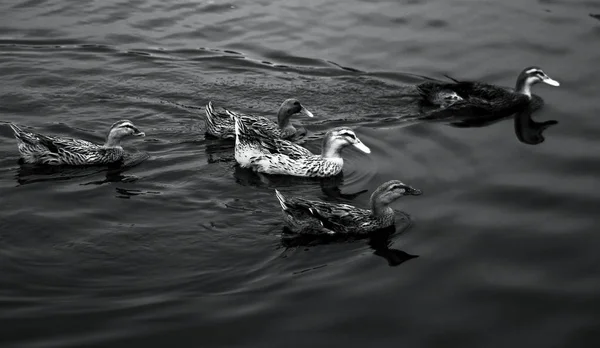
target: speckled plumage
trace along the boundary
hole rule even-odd
[[[353,131],[348,128],[342,127],[331,130],[326,134],[321,155],[316,155],[299,145],[283,139],[273,139],[253,127],[248,127],[235,113],[229,113],[235,120],[236,139],[235,152],[236,161],[243,167],[252,168],[259,172],[270,174],[291,175],[305,177],[325,177],[334,176],[341,172],[343,165],[341,154],[342,148],[350,145],[354,145],[368,153],[368,149],[355,135]]]
[[[346,204],[338,204],[304,199],[298,197],[288,198],[276,190],[276,196],[281,206],[285,224],[292,233],[308,234],[348,234],[355,235],[368,234],[381,229],[389,227],[395,224],[395,215],[393,209],[388,206],[403,195],[420,195],[421,191],[408,186],[397,180],[392,180],[381,185],[372,193],[370,201],[371,209],[362,209]]]
[[[475,116],[484,115],[511,115],[527,107],[531,101],[531,86],[541,81],[557,87],[559,83],[551,79],[538,67],[528,67],[522,71],[517,79],[516,88],[512,89],[480,82],[464,81],[455,80],[449,83],[425,82],[417,85],[417,90],[423,99],[431,104],[438,105],[457,115]],[[455,93],[457,98],[453,97]]]
[[[32,132],[26,132],[16,125],[11,123],[10,126],[14,133],[17,140],[18,149],[23,162],[31,164],[54,165],[68,165],[72,166],[85,165],[94,165],[114,163],[122,160],[125,153],[122,147],[117,144],[121,137],[127,135],[126,132],[136,133],[137,136],[145,134],[136,129],[130,121],[124,120],[116,123],[111,127],[111,132],[123,132],[118,139],[111,139],[109,134],[109,141],[116,144],[109,146],[96,144],[83,140],[64,137],[50,136]]]
[[[246,125],[260,130],[268,136],[273,138],[290,139],[296,136],[298,132],[296,128],[288,120],[293,114],[302,113],[312,117],[312,113],[307,110],[295,99],[288,99],[281,104],[278,113],[278,121],[275,122],[265,117],[236,113]],[[234,120],[227,113],[232,111],[223,108],[222,112],[215,110],[211,101],[205,106],[205,115],[206,133],[212,136],[223,139],[235,138]]]

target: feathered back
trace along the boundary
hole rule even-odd
[[[242,115],[238,115],[237,113],[227,110],[225,110],[225,112],[234,122],[234,128],[235,134],[241,137],[245,137],[250,135],[250,127],[247,126],[242,120]]]
[[[14,134],[16,139],[21,143],[31,145],[36,145],[39,143],[39,139],[37,134],[29,132],[23,131],[20,127],[13,123],[9,123],[9,125],[13,131]]]
[[[281,206],[282,210],[286,211],[288,208],[286,204],[286,200],[284,196],[276,189],[275,188],[275,193],[276,197],[278,200]]]

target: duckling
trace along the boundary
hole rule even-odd
[[[435,105],[439,105],[440,108],[445,108],[459,101],[464,99],[455,92],[450,90],[440,90],[439,92],[434,94],[429,101],[430,102]]]
[[[18,148],[21,158],[24,163],[49,165],[68,165],[73,166],[106,164],[121,161],[125,153],[124,149],[119,145],[122,139],[128,136],[145,136],[145,133],[136,128],[130,120],[121,120],[113,124],[108,133],[107,139],[104,145],[98,145],[84,140],[52,136],[48,136],[23,130],[15,124],[10,124],[18,143]]]
[[[497,86],[480,82],[460,81],[453,79],[453,83],[447,83],[425,82],[417,85],[417,89],[422,98],[429,103],[454,111],[472,111],[477,114],[515,113],[525,107],[530,103],[532,98],[531,87],[536,84],[542,82],[552,86],[560,86],[559,82],[552,79],[547,75],[538,67],[527,67],[519,75],[517,79],[516,86],[514,90],[504,87]],[[458,98],[444,98],[455,94]]]
[[[376,231],[395,225],[395,212],[389,205],[404,195],[421,195],[422,191],[407,185],[398,180],[391,180],[380,185],[373,193],[370,198],[370,209],[362,209],[346,204],[337,204],[319,201],[315,201],[297,197],[293,198],[284,197],[278,190],[274,191],[281,206],[286,226],[291,232],[301,234],[324,234],[366,235]]]
[[[235,159],[243,167],[251,168],[258,172],[269,174],[275,174],[305,177],[325,177],[334,176],[341,172],[343,165],[341,154],[342,148],[352,145],[366,154],[370,153],[370,149],[360,141],[354,132],[349,127],[341,127],[333,129],[327,132],[323,141],[321,155],[316,155],[299,145],[283,139],[274,139],[258,132],[254,127],[248,127],[236,114],[231,114],[235,121],[236,142],[235,149]]]
[[[281,105],[278,111],[278,119],[276,123],[265,117],[241,114],[239,114],[244,122],[254,127],[262,129],[265,133],[274,138],[291,139],[297,134],[296,128],[291,124],[290,119],[292,116],[299,113],[311,117],[315,116],[309,111],[296,99],[291,98],[284,101]],[[206,133],[221,139],[235,138],[234,122],[227,113],[227,109],[223,112],[218,112],[213,108],[211,100],[205,107],[205,113]]]

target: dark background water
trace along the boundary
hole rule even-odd
[[[0,124],[0,346],[5,347],[280,347],[330,346],[479,347],[594,347],[600,345],[600,235],[598,231],[598,174],[600,62],[600,3],[593,1],[446,1],[173,1],[19,1],[11,0],[0,3],[0,117],[48,134],[62,134],[101,142],[111,122],[127,117],[147,133],[147,138],[130,140],[125,147],[150,153],[149,160],[115,173],[103,169],[41,172],[20,168],[15,141],[9,128]],[[322,182],[262,178],[234,166],[231,143],[204,139],[200,108],[208,101],[243,112],[269,116],[286,97],[297,97],[317,118],[295,120],[309,128],[308,148],[318,149],[320,135],[333,125],[351,124],[372,154],[347,150],[343,180]],[[510,119],[483,128],[456,128],[443,123],[405,124],[397,119],[416,111],[411,85],[443,74],[512,86],[520,69],[535,64],[561,83],[561,87],[536,86],[533,91],[545,99],[546,105],[532,117],[560,122],[545,132],[545,141],[534,146],[520,142]],[[412,226],[404,223],[385,248],[360,241],[302,246],[281,244],[282,221],[273,190],[334,201],[335,194],[369,191],[344,200],[364,208],[373,189],[389,179],[400,179],[425,191],[424,196],[404,198],[394,205],[411,216]],[[420,256],[399,265],[403,252]]]

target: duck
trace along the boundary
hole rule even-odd
[[[145,136],[145,133],[141,131],[129,120],[121,120],[116,122],[111,126],[107,136],[106,142],[102,145],[95,144],[85,140],[54,136],[50,136],[32,132],[25,131],[13,123],[9,124],[12,129],[17,140],[18,148],[22,162],[29,164],[78,166],[110,164],[121,161],[126,153],[120,144],[123,139],[129,136]]]
[[[411,195],[416,196],[421,195],[422,191],[405,184],[399,180],[390,180],[380,185],[372,194],[370,198],[370,209],[358,208],[352,205],[311,200],[299,197],[286,197],[276,189],[275,194],[281,206],[285,225],[292,233],[301,234],[354,235],[368,235],[376,231],[388,228],[395,225],[395,212],[389,205],[403,196]]]
[[[277,116],[277,124],[266,117],[244,114],[240,114],[243,121],[244,122],[255,127],[260,128],[270,136],[274,138],[291,139],[297,135],[298,131],[289,120],[293,115],[300,114],[310,117],[315,116],[309,111],[295,98],[285,99],[279,108]],[[234,122],[227,113],[227,108],[223,112],[219,112],[214,109],[211,100],[205,107],[205,115],[206,133],[214,137],[222,139],[231,139],[235,138]]]
[[[531,90],[532,86],[541,82],[553,86],[560,86],[559,82],[549,77],[540,67],[531,66],[522,70],[517,79],[515,89],[497,86],[481,82],[461,81],[445,76],[454,81],[449,83],[425,82],[416,86],[419,94],[426,102],[447,110],[461,113],[470,112],[470,116],[483,114],[488,115],[504,114],[509,115],[517,112],[528,106],[533,101]],[[534,101],[539,104],[539,100]]]
[[[242,168],[250,168],[259,173],[296,176],[301,177],[330,177],[339,174],[343,167],[343,159],[340,152],[345,148],[351,145],[363,152],[369,154],[370,150],[356,135],[353,130],[347,127],[339,127],[329,130],[323,139],[321,155],[314,154],[307,149],[290,141],[282,139],[276,139],[266,135],[253,127],[249,127],[242,119],[233,113],[229,113],[235,121],[236,142],[235,147],[235,158]]]

